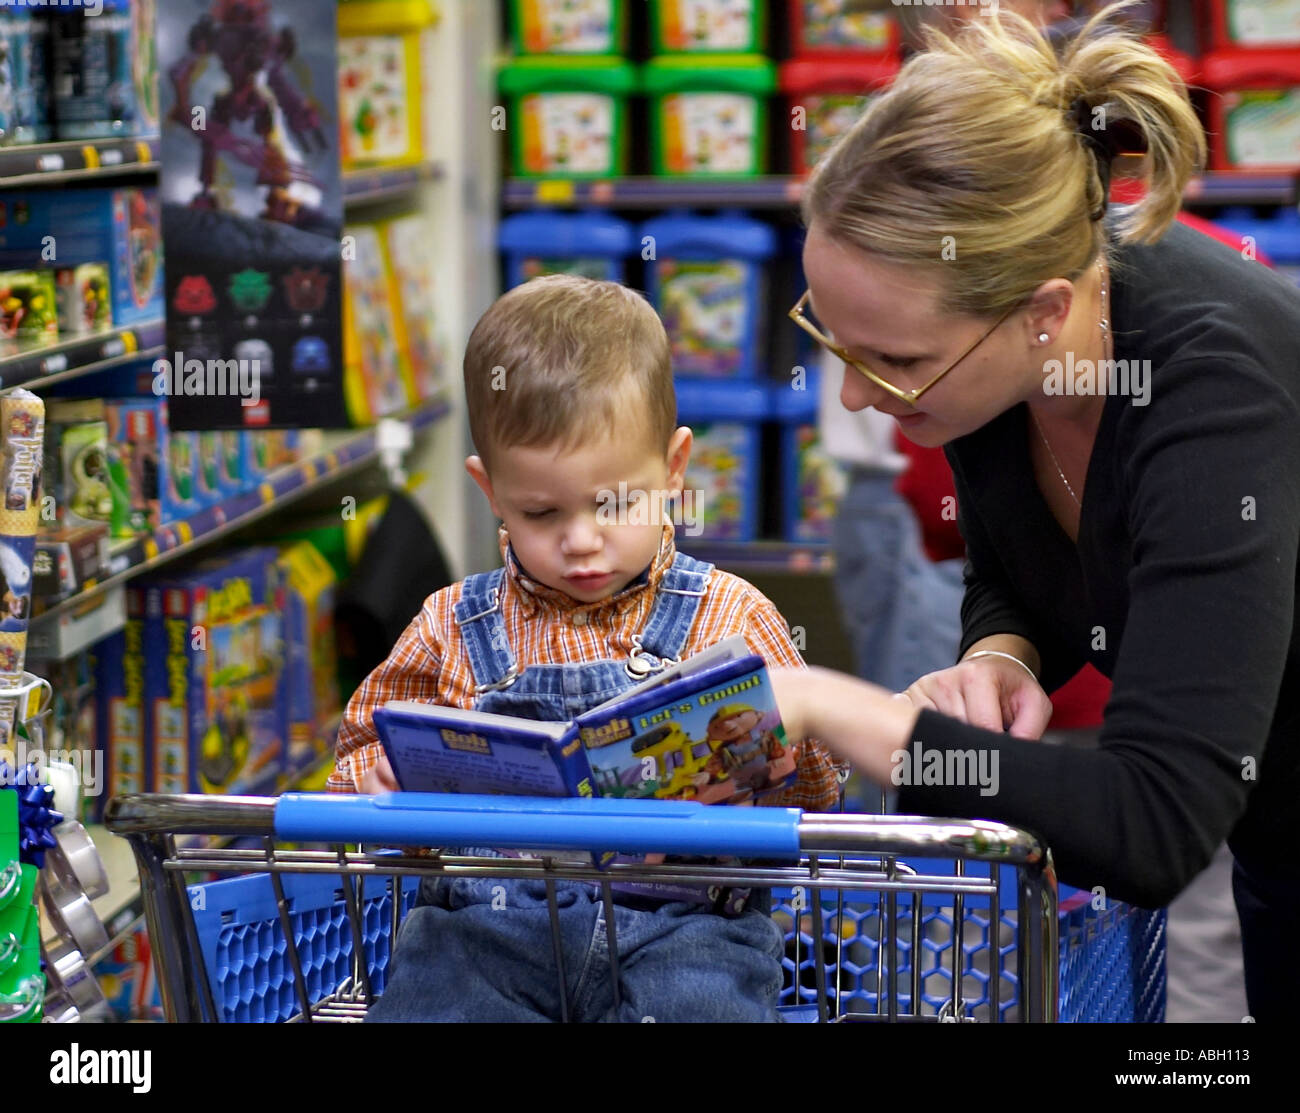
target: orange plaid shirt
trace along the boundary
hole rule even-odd
[[[375,709],[392,700],[409,700],[469,709],[473,706],[475,684],[469,657],[453,616],[464,585],[459,582],[430,596],[384,662],[369,675],[347,705],[336,744],[336,765],[327,783],[331,791],[354,792],[383,752],[372,720]],[[506,573],[501,600],[502,617],[521,671],[532,663],[578,663],[631,656],[634,638],[646,625],[658,585],[675,556],[674,529],[666,523],[662,543],[644,582],[634,583],[609,599],[581,605],[566,595],[529,579],[519,569],[504,526],[499,533]],[[787,623],[769,600],[740,577],[714,569],[682,655],[684,659],[733,634],[743,634],[751,649],[771,666],[803,667],[802,659],[792,643]],[[837,805],[839,789],[836,763],[818,741],[806,739],[798,747],[797,780],[787,788],[763,798],[763,804],[826,811]]]

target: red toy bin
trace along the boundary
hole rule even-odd
[[[1202,32],[1203,52],[1243,49],[1273,49],[1286,46],[1300,47],[1300,4],[1288,7],[1262,0],[1198,0]]]
[[[861,10],[863,5],[852,0],[790,0],[790,39],[797,57],[812,55],[854,56],[887,54],[897,55],[900,42],[900,25],[894,13],[887,10]]]
[[[874,95],[891,83],[901,66],[893,56],[829,59],[798,59],[783,64],[780,71],[780,88],[789,100],[792,173],[807,174],[839,137],[860,117]],[[802,119],[795,112],[803,108]]]
[[[1213,52],[1202,59],[1202,80],[1213,92],[1209,104],[1209,127],[1212,170],[1248,170],[1264,172],[1288,172],[1300,169],[1300,49],[1232,49]]]

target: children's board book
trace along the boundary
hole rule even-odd
[[[591,796],[692,800],[702,803],[746,803],[791,782],[797,760],[782,725],[763,660],[737,635],[665,670],[570,722],[543,722],[408,701],[393,701],[375,712],[375,724],[399,785],[406,791],[553,796]]]

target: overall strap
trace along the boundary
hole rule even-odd
[[[679,661],[706,590],[714,566],[679,552],[661,580],[651,612],[644,629],[636,640],[642,656],[653,657],[664,663]]]
[[[510,686],[518,676],[517,664],[509,640],[501,612],[501,595],[505,572],[503,567],[490,572],[473,574],[465,579],[461,597],[454,607],[455,620],[465,644],[476,684],[476,694]]]

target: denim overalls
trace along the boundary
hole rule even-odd
[[[376,1021],[557,1021],[566,1013],[574,1021],[776,1021],[775,1006],[781,983],[782,933],[768,915],[754,907],[735,918],[716,915],[705,905],[681,901],[649,902],[615,894],[620,1002],[614,1003],[605,913],[597,885],[557,881],[558,939],[554,943],[545,887],[541,880],[430,878],[422,882],[417,904],[403,923],[385,992],[367,1017]],[[713,567],[678,553],[660,582],[651,613],[630,657],[577,664],[531,665],[519,671],[499,608],[505,570],[469,576],[454,611],[476,681],[475,710],[561,722],[621,693],[682,655]],[[556,948],[563,954],[564,999],[557,979]],[[490,848],[463,848],[468,853],[493,855]]]

